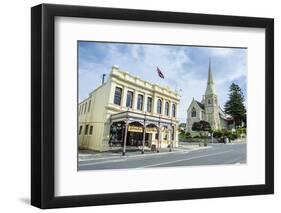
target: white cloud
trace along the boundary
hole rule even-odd
[[[94,62],[88,61],[86,66],[80,72],[79,79],[80,84],[79,91],[79,99],[81,100],[87,97],[88,93],[98,86],[101,82],[100,76],[104,73],[109,73],[111,66],[115,64],[119,66],[121,70],[127,71],[145,80],[165,86],[167,85],[173,89],[182,90],[181,99],[178,116],[180,120],[185,122],[186,118],[186,111],[193,97],[200,101],[205,91],[207,79],[208,63],[208,58],[212,57],[213,72],[217,86],[219,100],[225,101],[227,97],[228,85],[232,81],[246,75],[246,55],[242,50],[241,54],[237,49],[219,48],[200,48],[201,52],[190,51],[185,47],[179,47],[159,45],[136,45],[132,44],[127,46],[126,51],[122,50],[116,45],[107,45],[106,53],[102,60]],[[165,76],[164,80],[158,77],[156,71],[156,65],[162,70]]]
[[[218,56],[222,57],[223,55],[223,57],[231,55],[233,53],[233,49],[227,48],[212,48],[211,50],[211,54],[214,56]]]

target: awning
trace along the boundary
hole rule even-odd
[[[111,123],[125,121],[127,120],[130,123],[134,122],[138,122],[143,125],[146,124],[146,126],[150,124],[154,124],[155,126],[159,126],[159,123],[161,126],[166,125],[177,125],[175,124],[179,122],[176,119],[172,118],[167,118],[159,116],[150,115],[148,114],[135,112],[129,111],[123,111],[125,112],[115,113],[117,114],[112,114],[110,118],[111,122]]]

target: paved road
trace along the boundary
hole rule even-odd
[[[130,156],[117,156],[81,161],[78,164],[78,170],[90,170],[113,169],[142,168],[166,167],[185,166],[211,165],[226,164],[231,164],[246,163],[246,144],[244,143],[242,144],[213,144],[206,149],[195,150],[193,151],[180,150],[172,152],[149,154]]]

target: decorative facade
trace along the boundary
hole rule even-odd
[[[209,122],[210,125],[212,130],[227,129],[233,128],[232,127],[232,117],[224,112],[218,104],[218,97],[216,93],[215,86],[215,84],[211,68],[211,62],[209,62],[208,76],[207,85],[205,92],[203,96],[202,101],[198,101],[193,98],[187,110],[187,115],[186,132],[188,132],[192,133],[192,127],[194,122],[198,122],[202,120]]]
[[[90,93],[88,98],[79,103],[78,110],[78,128],[79,148],[84,149],[88,149],[100,151],[105,151],[114,146],[119,146],[123,147],[123,154],[126,150],[126,146],[134,146],[142,148],[146,147],[155,148],[158,152],[160,148],[168,147],[172,148],[178,146],[178,134],[177,127],[178,123],[177,116],[178,105],[180,100],[179,94],[167,87],[162,87],[156,84],[150,83],[126,72],[121,71],[117,66],[113,66],[110,74],[106,82]]]

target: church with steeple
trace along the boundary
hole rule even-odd
[[[198,101],[193,98],[187,110],[187,114],[186,131],[192,133],[192,127],[194,122],[198,122],[202,120],[209,122],[210,125],[212,130],[229,129],[233,128],[233,121],[232,117],[224,112],[221,108],[218,103],[218,98],[215,87],[215,83],[212,72],[211,63],[211,59],[209,62],[208,75],[207,86],[205,92],[201,101]]]

